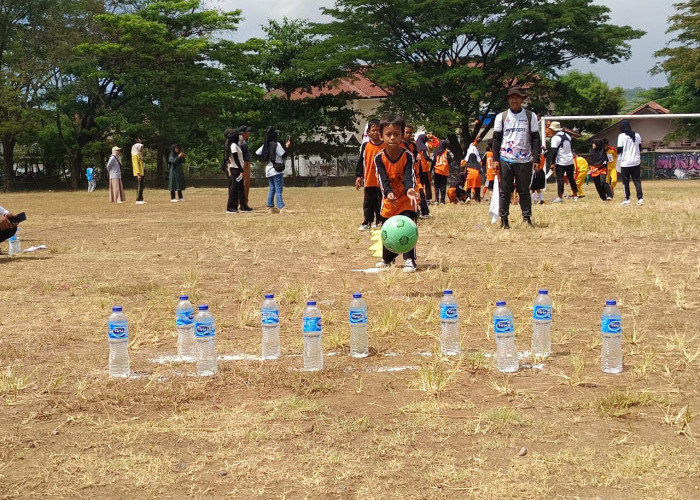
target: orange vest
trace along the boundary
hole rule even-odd
[[[376,174],[376,168],[374,162],[375,156],[384,150],[386,144],[382,141],[379,145],[373,144],[370,140],[365,144],[364,151],[364,168],[363,172],[364,178],[364,187],[379,187],[379,181]]]
[[[436,157],[435,162],[435,173],[441,175],[445,176],[449,176],[449,169],[448,154],[447,150],[440,155]]]
[[[485,153],[486,161],[486,177],[487,181],[493,181],[496,175],[495,170],[493,166],[493,151],[489,151]]]
[[[390,186],[395,198],[394,200],[389,200],[384,191],[384,186],[381,186],[384,197],[382,203],[381,213],[382,217],[387,218],[401,213],[405,211],[415,211],[416,208],[413,202],[407,195],[403,185],[406,168],[411,169],[411,176],[413,180],[413,186],[415,190],[415,175],[413,172],[412,156],[407,151],[402,150],[398,158],[392,162],[384,151],[375,158],[378,175],[384,171],[389,180]]]

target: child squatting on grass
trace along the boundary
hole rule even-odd
[[[419,196],[415,188],[415,176],[413,164],[413,156],[402,147],[402,140],[404,135],[405,123],[401,117],[390,116],[380,121],[380,132],[385,144],[384,150],[377,154],[374,160],[381,189],[383,195],[381,215],[384,220],[396,215],[405,215],[415,222],[417,221],[417,205]],[[415,247],[408,252],[403,254],[405,262],[404,272],[416,272],[415,253]],[[383,258],[376,267],[388,267],[393,263],[397,255],[383,245]]]

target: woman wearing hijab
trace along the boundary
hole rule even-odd
[[[416,137],[417,154],[416,163],[419,170],[419,178],[421,187],[419,191],[420,195],[420,218],[426,218],[430,217],[428,202],[431,198],[430,171],[430,162],[428,154],[427,139],[426,134],[422,133]]]
[[[481,201],[481,166],[476,154],[472,152],[469,154],[467,159],[463,166],[466,166],[466,183],[467,203],[473,199],[480,203]]]
[[[589,175],[593,180],[599,196],[602,201],[612,201],[612,192],[606,180],[608,157],[603,139],[596,139],[592,141],[591,150],[589,157]]]
[[[106,167],[109,174],[109,199],[111,203],[123,203],[125,200],[124,190],[121,178],[121,148],[114,146],[112,149],[112,154],[109,159]]]
[[[644,203],[641,183],[641,136],[632,130],[628,120],[622,120],[619,126],[620,133],[617,140],[618,164],[622,179],[624,191],[624,200],[619,204],[623,206],[631,205],[630,196],[629,182],[631,178],[634,184],[637,196],[637,205],[641,205]]]
[[[184,169],[183,167],[185,155],[184,151],[180,151],[178,144],[172,144],[168,161],[169,169],[169,188],[171,196],[171,202],[184,201],[182,191],[185,191]],[[176,199],[175,194],[177,191],[178,198]]]
[[[457,177],[457,178],[447,190],[447,198],[451,204],[466,203],[468,198],[468,192],[464,188],[467,181],[467,173],[463,172],[460,172]]]
[[[290,212],[286,207],[282,198],[284,169],[285,169],[284,160],[287,154],[286,150],[278,143],[278,134],[272,126],[268,126],[265,131],[265,143],[256,151],[256,155],[261,156],[262,161],[267,163],[265,171],[266,178],[268,179],[269,187],[267,206],[269,213],[277,213]],[[287,141],[286,148],[290,148],[290,141]],[[277,207],[275,209],[275,199],[277,203]]]
[[[250,212],[253,210],[248,207],[246,198],[243,174],[244,170],[244,154],[240,144],[241,140],[239,129],[228,129],[226,148],[228,152],[228,157],[225,171],[229,181],[228,199],[226,213],[234,214],[239,212],[239,205],[241,212]]]
[[[434,176],[435,192],[436,204],[445,204],[447,182],[452,155],[449,150],[449,144],[447,140],[441,140],[435,152],[433,160]]]

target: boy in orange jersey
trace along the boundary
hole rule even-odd
[[[399,117],[391,116],[381,121],[379,129],[385,144],[384,150],[375,156],[375,162],[376,170],[383,196],[381,215],[385,220],[396,215],[405,215],[415,222],[417,219],[417,205],[419,196],[415,188],[415,175],[413,163],[413,157],[402,145],[405,127],[405,121]],[[405,262],[404,272],[416,272],[415,253],[415,247],[411,250],[403,254]],[[388,267],[393,263],[397,255],[383,246],[383,257],[376,267]]]
[[[419,148],[416,140],[413,139],[413,134],[414,126],[406,123],[403,141],[403,147],[413,155],[416,190],[419,194],[420,198],[420,217],[425,218],[429,217],[429,210],[425,194],[425,187],[423,184],[423,178],[421,174],[422,164],[420,157]]]
[[[383,150],[385,146],[384,142],[381,137],[379,129],[380,122],[376,119],[373,119],[368,122],[367,132],[370,140],[362,144],[358,161],[356,168],[356,181],[355,186],[358,191],[364,183],[364,193],[363,208],[364,218],[359,230],[363,231],[370,227],[378,227],[382,224],[381,213],[382,195],[377,176],[374,161],[375,156]]]

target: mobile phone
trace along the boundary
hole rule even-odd
[[[21,212],[15,216],[8,219],[11,223],[15,224],[19,224],[21,222],[26,220],[26,216],[25,212]]]

